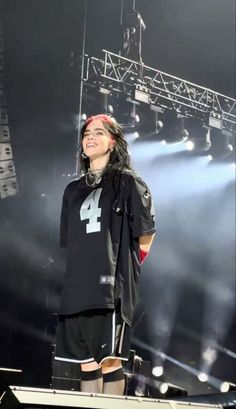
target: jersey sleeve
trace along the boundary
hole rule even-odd
[[[131,180],[130,194],[129,197],[128,209],[130,217],[130,225],[132,232],[133,239],[138,237],[155,233],[155,215],[153,202],[150,190],[145,183],[140,177],[132,177]]]
[[[60,247],[67,247],[68,243],[68,196],[69,186],[67,186],[65,190],[63,195],[61,211],[60,224]]]

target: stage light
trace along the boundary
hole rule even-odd
[[[154,385],[158,392],[166,398],[181,396],[187,396],[188,394],[188,392],[186,390],[179,386],[166,382],[164,382],[154,381]],[[152,395],[157,395],[151,397],[157,397],[158,393],[156,393],[153,391]]]
[[[207,374],[203,372],[201,372],[200,374],[199,372],[198,378],[200,382],[207,382],[209,378]]]
[[[114,109],[112,105],[110,104],[108,104],[107,107],[107,114],[109,115],[113,115],[114,111]]]
[[[139,103],[128,98],[127,101],[131,103],[132,105],[131,110],[129,114],[129,121],[128,126],[133,127],[138,126],[136,125],[140,123],[140,118],[138,114],[137,113],[137,105],[139,105]]]
[[[177,138],[179,142],[184,142],[188,140],[189,134],[189,133],[185,126],[185,117],[181,115],[177,114],[176,124],[174,128],[174,131],[175,135]]]
[[[159,386],[159,390],[161,394],[165,394],[167,392],[168,388],[168,383],[163,382],[163,384],[162,382]]]
[[[195,144],[192,140],[188,140],[186,143],[186,148],[189,152],[190,151],[194,150],[195,146]]]
[[[111,116],[114,114],[114,108],[112,104],[111,105],[112,97],[110,89],[108,89],[104,87],[100,87],[99,90],[99,92],[101,96],[101,103],[103,112],[108,115]]]
[[[164,370],[162,365],[157,366],[153,367],[152,372],[152,373],[155,377],[159,377],[163,375]]]
[[[186,143],[186,149],[190,151],[193,151],[194,155],[196,153],[205,155],[205,152],[208,152],[212,145],[211,136],[211,127],[208,125],[203,124],[198,120],[196,118],[192,118],[187,120],[188,121],[187,125],[189,132],[189,139]]]
[[[200,153],[198,154],[208,152],[211,146],[210,133],[210,131],[206,134],[205,138],[195,138],[191,139],[192,144],[193,148],[188,149]],[[192,146],[190,145],[189,145],[190,147]]]
[[[223,393],[225,393],[229,391],[229,383],[227,382],[222,382],[220,386],[220,391]]]
[[[162,129],[164,125],[162,121],[158,120],[156,123],[156,126],[155,131],[157,135]]]
[[[214,158],[214,159],[226,161],[233,161],[234,157],[233,150],[234,152],[235,143],[235,139],[234,135],[230,132],[224,129],[223,130],[219,129],[212,129],[212,136],[211,134],[212,145],[211,152]]]
[[[136,112],[132,110],[131,114],[130,115],[130,124],[133,126],[135,126],[140,123],[140,118],[138,114],[136,114]]]
[[[135,131],[136,132],[129,132],[127,133],[126,131],[125,136],[125,138],[129,145],[130,147],[138,138],[139,140],[140,135],[139,132]]]
[[[186,142],[187,141],[189,137],[189,133],[187,129],[186,130],[185,122],[186,118],[184,116],[172,111],[165,111],[162,118],[161,124],[158,124],[157,122],[159,119],[158,117],[156,121],[157,126],[158,126],[158,130],[159,132],[162,128],[160,129],[158,125],[162,125],[163,125],[163,133],[164,138],[168,144],[173,144]]]
[[[222,382],[220,386],[220,390],[223,394],[224,393],[231,391],[236,391],[236,384],[234,384],[230,382]]]
[[[159,118],[159,114],[163,114],[162,109],[158,108],[160,107],[148,106],[144,106],[143,104],[138,107],[139,111],[138,113],[137,111],[137,107],[131,110],[136,112],[131,112],[132,121],[136,124],[136,128],[138,125],[138,130],[141,131],[141,137],[149,140],[150,141],[156,139],[154,140],[160,141],[160,138],[158,134],[161,132],[164,126],[163,121]],[[139,112],[143,112],[142,113],[142,117],[138,116]],[[141,119],[144,118],[144,120]]]
[[[162,140],[161,143],[161,145],[166,146],[164,145],[168,145],[167,144],[166,140]]]
[[[198,150],[200,150],[204,152],[209,150],[210,149],[212,144],[211,141],[211,129],[210,127],[206,127],[204,126],[205,130],[206,128],[205,138],[201,140],[200,138],[199,141]]]

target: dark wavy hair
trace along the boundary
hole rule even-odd
[[[130,156],[128,150],[128,145],[124,137],[124,132],[122,127],[117,123],[115,119],[103,114],[99,114],[94,116],[89,117],[83,125],[80,132],[79,156],[80,166],[80,172],[82,175],[88,171],[89,167],[89,158],[84,155],[83,151],[82,142],[85,131],[88,125],[93,121],[98,119],[102,121],[104,127],[114,138],[115,142],[113,150],[111,151],[107,167],[116,170],[123,170],[125,169],[132,170],[130,162]]]

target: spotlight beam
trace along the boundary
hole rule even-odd
[[[135,344],[140,347],[151,352],[154,356],[160,357],[164,360],[166,360],[185,370],[193,375],[194,375],[197,377],[199,375],[199,371],[195,369],[188,365],[184,364],[183,363],[168,355],[154,348],[142,341],[136,338],[133,339],[134,344]]]
[[[186,335],[192,339],[197,340],[201,340],[201,338],[199,335],[188,329],[179,324],[178,325],[178,331],[181,333]],[[225,354],[234,359],[236,359],[236,353],[224,347],[223,347],[217,343],[214,346],[216,350],[217,350],[220,352]],[[210,339],[208,339],[205,341],[210,341]]]
[[[166,360],[181,368],[190,373],[198,378],[202,371],[197,370],[188,365],[187,365],[168,355],[152,347],[146,343],[134,337],[133,341],[136,345],[148,351],[149,351],[154,355],[163,359],[163,361]],[[222,384],[222,380],[219,380],[219,379],[212,376],[208,375],[208,378],[207,383],[211,385],[217,389],[221,390]]]

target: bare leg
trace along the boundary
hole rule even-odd
[[[107,359],[102,363],[103,383],[103,393],[107,394],[124,395],[125,381],[121,360],[117,359]]]
[[[81,392],[94,393],[102,393],[103,391],[103,379],[102,375],[101,366],[96,363],[98,362],[93,361],[93,362],[85,364],[81,364],[81,389],[80,387]]]

